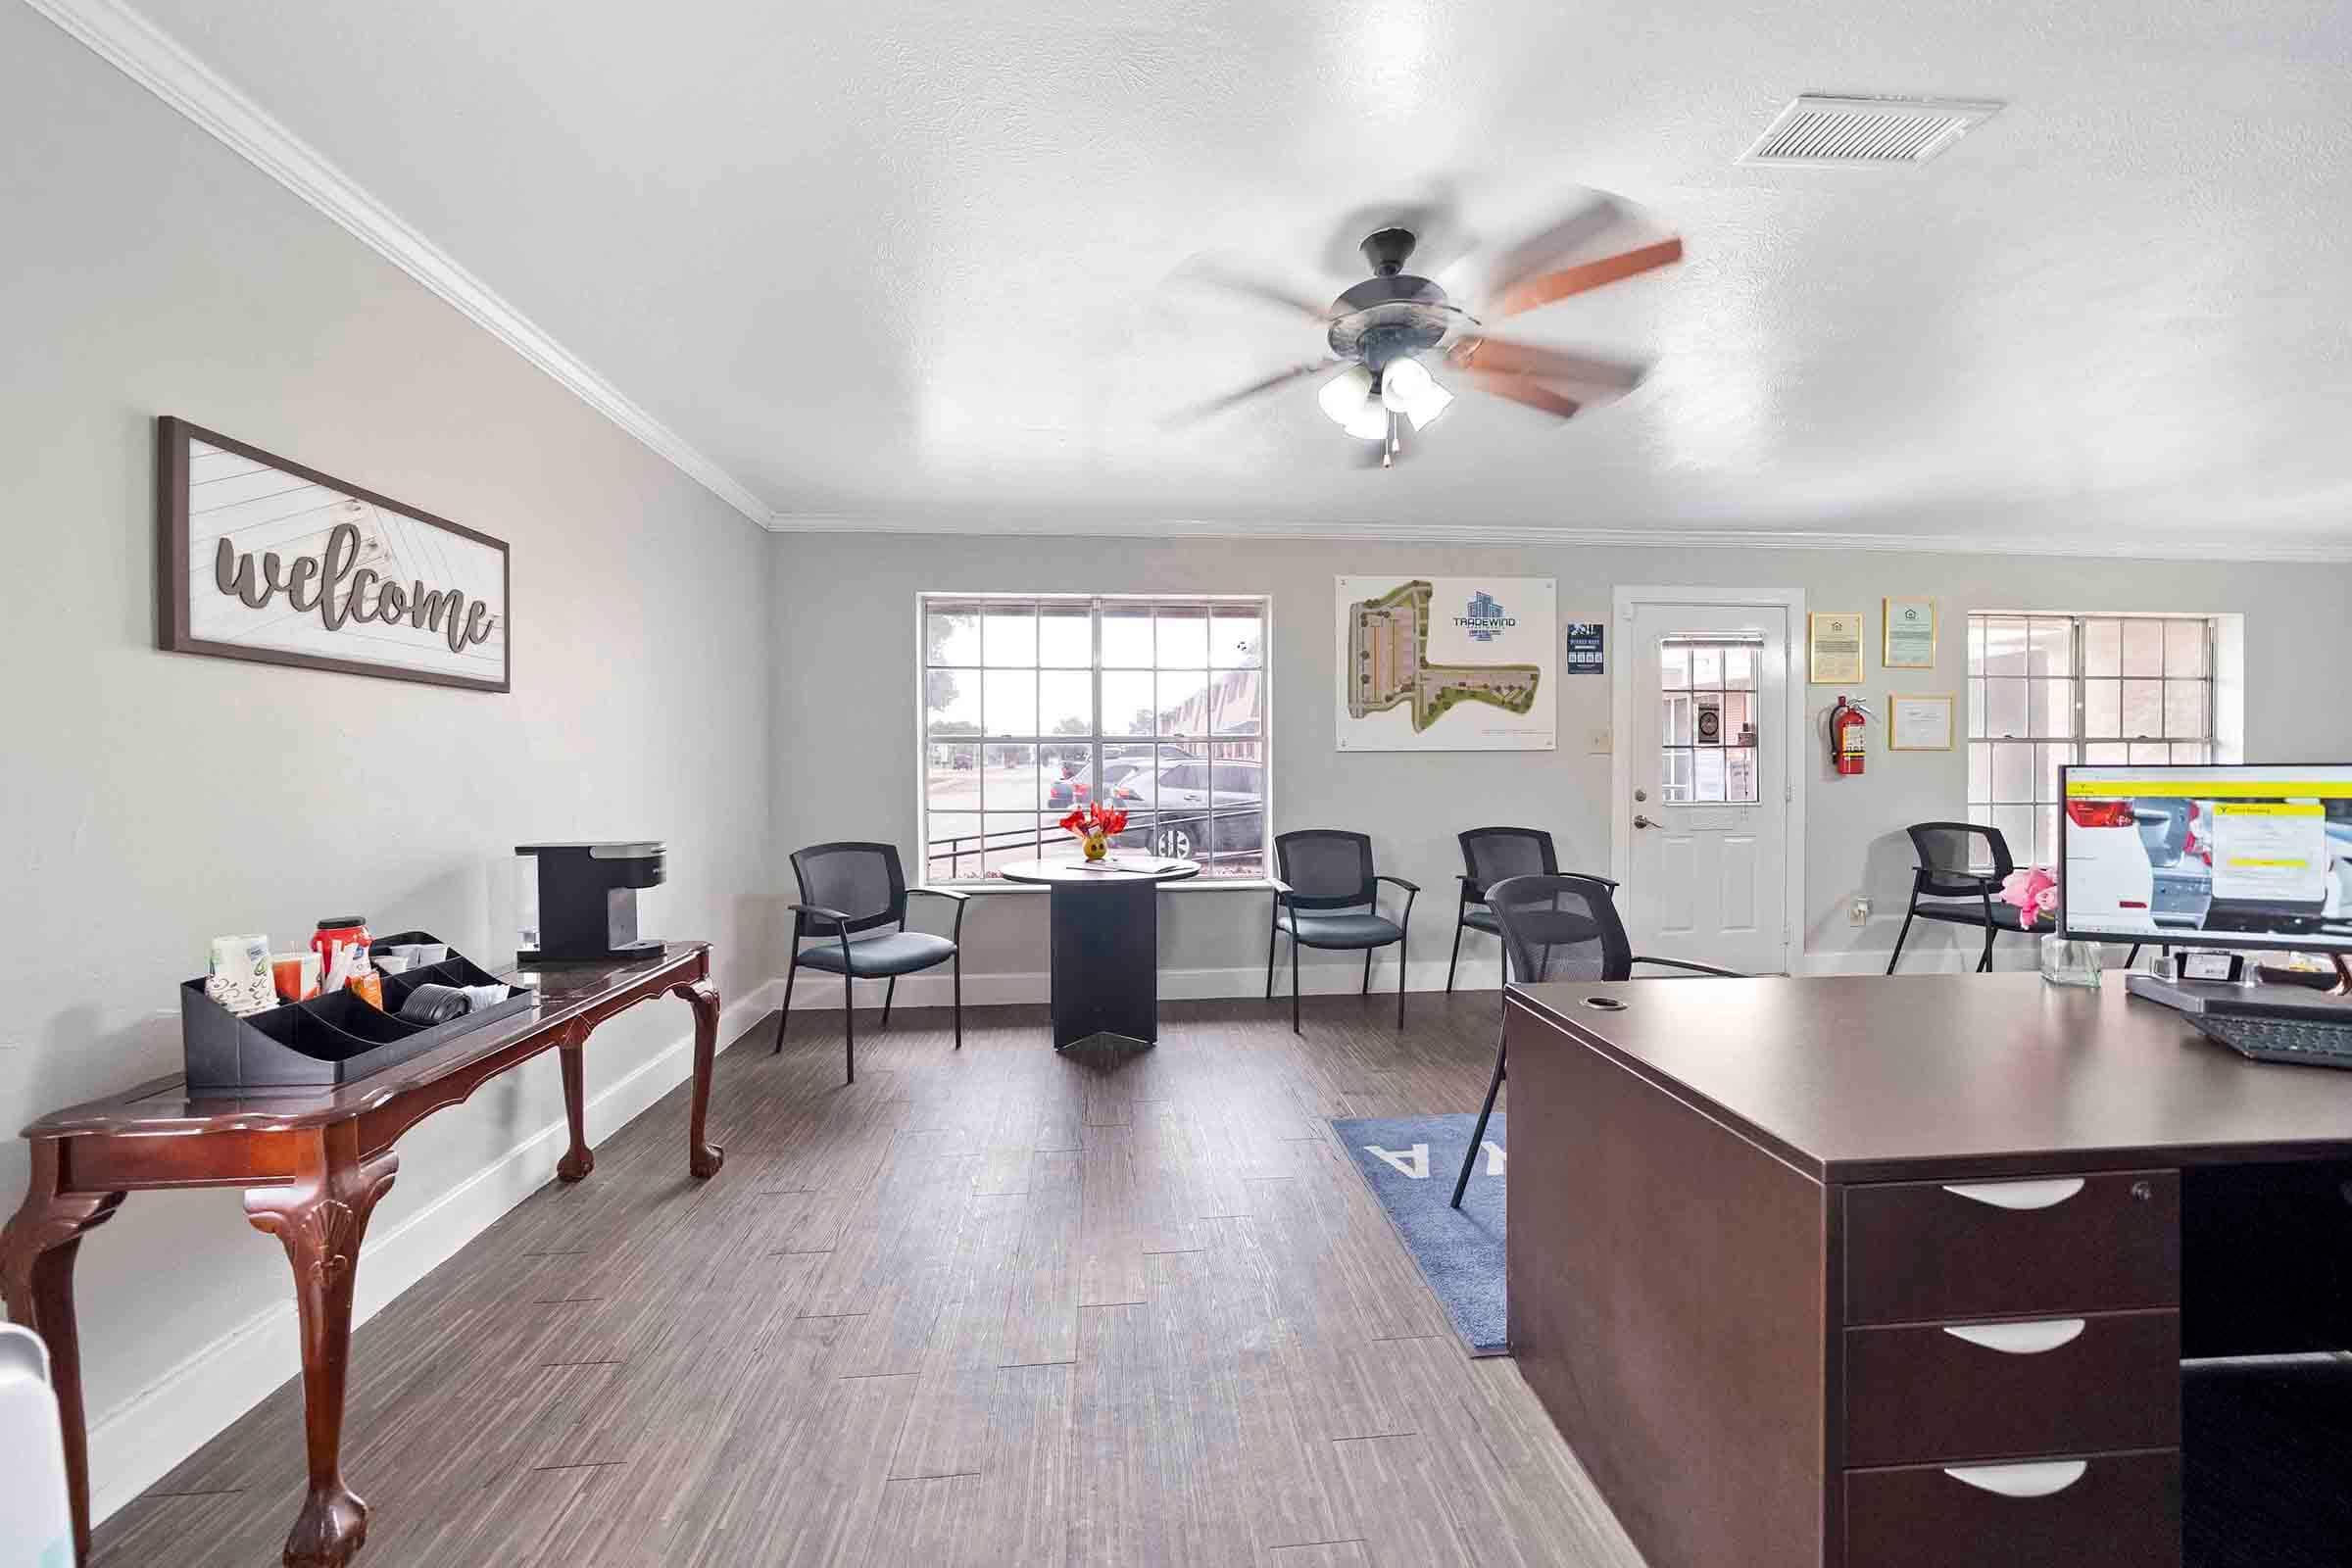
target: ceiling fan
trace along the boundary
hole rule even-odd
[[[1405,427],[1419,431],[1446,411],[1454,396],[1437,381],[1426,361],[1435,358],[1465,373],[1469,386],[1565,419],[1595,400],[1620,395],[1641,383],[1645,367],[1494,337],[1484,325],[1677,262],[1684,252],[1674,236],[1571,266],[1552,266],[1560,257],[1623,222],[1621,206],[1603,196],[1511,251],[1495,268],[1499,275],[1479,315],[1453,302],[1441,284],[1403,270],[1418,242],[1413,229],[1385,226],[1364,237],[1359,248],[1374,273],[1324,307],[1282,287],[1212,270],[1195,270],[1200,280],[1302,313],[1326,328],[1327,353],[1186,412],[1182,421],[1201,419],[1298,380],[1339,369],[1316,393],[1320,409],[1348,434],[1378,444],[1379,465],[1387,468],[1402,454]]]

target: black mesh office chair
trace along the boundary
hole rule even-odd
[[[1533,874],[1509,878],[1486,888],[1487,902],[1500,929],[1508,980],[1529,984],[1571,979],[1614,981],[1630,979],[1634,965],[1644,964],[1726,978],[1745,978],[1736,972],[1698,963],[1635,956],[1613,901],[1614,884],[1602,878],[1570,874]],[[1505,1043],[1498,1038],[1494,1070],[1449,1203],[1458,1209],[1506,1070]]]
[[[1500,936],[1493,911],[1486,906],[1484,889],[1516,874],[1558,874],[1555,849],[1549,832],[1532,828],[1496,826],[1467,830],[1457,835],[1464,860],[1457,922],[1446,990],[1453,990],[1463,930],[1470,929]],[[1614,889],[1616,882],[1598,878]]]
[[[792,955],[774,1050],[782,1051],[797,969],[805,965],[845,977],[845,1053],[848,1082],[855,1083],[854,979],[887,978],[882,1026],[887,1029],[897,976],[953,962],[955,1048],[961,1046],[959,928],[968,894],[906,886],[896,846],[882,843],[839,842],[808,847],[791,855],[803,901],[790,906],[795,917]],[[911,895],[951,900],[956,909],[951,936],[906,929],[906,902]],[[897,929],[853,941],[853,935],[889,925]],[[819,938],[816,947],[803,949],[804,940]]]
[[[1977,972],[1989,971],[1994,941],[2001,932],[2029,934],[2024,911],[1993,897],[2016,866],[2004,837],[1997,829],[1973,823],[1929,821],[1906,828],[1917,855],[1914,885],[1905,917],[1886,972],[1892,975],[1915,917],[1984,929],[1984,939]],[[1987,863],[1990,872],[1976,869]]]
[[[1401,878],[1377,874],[1368,836],[1338,830],[1298,830],[1278,835],[1275,842],[1278,869],[1270,914],[1266,998],[1272,1000],[1277,938],[1285,932],[1292,936],[1293,1030],[1299,1033],[1298,948],[1365,951],[1363,992],[1368,995],[1374,950],[1392,944],[1399,946],[1397,1027],[1401,1029],[1404,1009],[1406,934],[1417,885]],[[1406,892],[1401,918],[1393,922],[1378,913],[1378,884],[1385,881]]]

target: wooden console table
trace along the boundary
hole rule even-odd
[[[323,1568],[348,1562],[367,1538],[368,1505],[345,1485],[339,1463],[356,1266],[368,1218],[396,1177],[396,1141],[431,1112],[467,1100],[482,1084],[552,1049],[559,1052],[571,1144],[556,1167],[561,1180],[579,1181],[595,1163],[584,1135],[583,1046],[597,1025],[639,1003],[675,994],[692,1005],[696,1028],[688,1158],[691,1175],[706,1180],[719,1170],[722,1152],[705,1138],[720,1007],[706,942],[669,944],[656,959],[557,965],[506,977],[539,990],[538,1006],[364,1080],[336,1089],[192,1101],[177,1076],[53,1113],[24,1129],[31,1148],[31,1181],[23,1204],[0,1234],[0,1289],[11,1317],[47,1341],[63,1424],[78,1559],[89,1552],[87,1447],[73,1292],[73,1266],[82,1234],[109,1218],[131,1190],[240,1186],[251,1224],[282,1241],[292,1266],[300,1321],[310,1489],[283,1549],[288,1568]]]

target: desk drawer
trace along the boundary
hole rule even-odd
[[[1847,1464],[1888,1465],[2040,1454],[2175,1447],[2180,1442],[2180,1318],[2173,1310],[2065,1318],[1850,1330],[1844,1334]]]
[[[2180,1464],[2177,1450],[2014,1464],[1848,1471],[1845,1478],[1846,1535],[1844,1568],[2175,1568],[2180,1563]]]
[[[1852,1326],[2173,1307],[2179,1304],[2179,1174],[2174,1171],[2140,1171],[2041,1179],[1857,1186],[1845,1191],[1845,1324]]]

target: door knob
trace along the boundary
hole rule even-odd
[[[1637,813],[1633,819],[1633,825],[1639,829],[1644,829],[1659,825],[1644,814]]]

